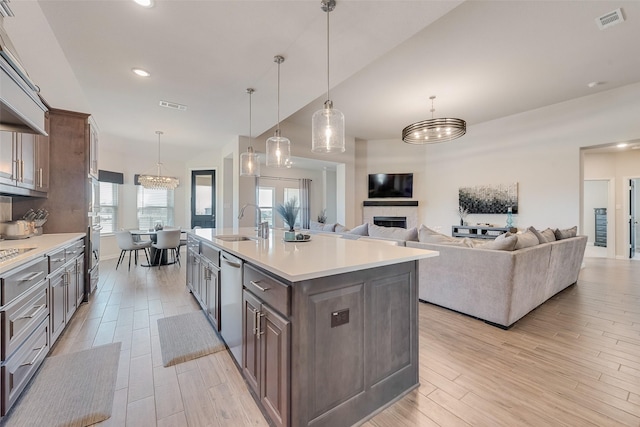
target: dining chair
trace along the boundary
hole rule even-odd
[[[130,272],[131,256],[131,252],[134,252],[134,261],[137,266],[138,260],[138,251],[143,250],[147,259],[148,264],[149,262],[149,257],[147,251],[147,249],[151,247],[152,242],[150,241],[138,242],[134,241],[131,231],[125,230],[114,232],[119,247],[121,251],[116,267],[116,271],[128,251],[129,257],[128,269]]]
[[[180,239],[181,229],[174,229],[172,230],[161,230],[157,232],[156,242],[152,243],[152,247],[156,249],[156,250],[153,262],[154,265],[160,265],[162,258],[162,254],[168,250],[171,250],[174,263],[177,262],[180,266],[180,258],[177,250],[180,244]]]

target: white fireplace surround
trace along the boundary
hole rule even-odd
[[[388,202],[388,205],[382,206],[363,206],[363,223],[368,223],[373,224],[374,222],[373,218],[378,216],[397,217],[406,217],[407,225],[407,229],[419,226],[418,221],[418,206],[406,206],[390,205],[394,202]]]

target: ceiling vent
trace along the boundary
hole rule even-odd
[[[619,8],[595,19],[598,26],[601,30],[605,29],[623,22],[624,18],[621,8]]]
[[[159,103],[160,106],[163,107],[171,109],[175,109],[181,111],[186,111],[188,106],[180,104],[172,102],[164,101],[161,100]]]

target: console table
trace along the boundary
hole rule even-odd
[[[454,225],[452,228],[452,237],[465,237],[485,239],[494,239],[501,234],[508,232],[516,233],[518,228],[499,227],[477,226],[458,226]]]

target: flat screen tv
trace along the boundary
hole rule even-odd
[[[413,198],[413,173],[399,173],[387,174],[381,173],[379,174],[369,174],[368,185],[368,198]]]

